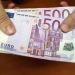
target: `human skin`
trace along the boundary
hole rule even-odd
[[[9,18],[4,9],[0,0],[0,12],[1,10],[0,15],[0,30],[2,30],[5,34],[9,35],[13,35],[16,31],[15,27]],[[75,20],[72,20],[73,19],[70,17],[75,15],[75,13],[72,13],[69,17],[64,20],[61,26],[61,30],[64,32],[67,32],[75,28],[75,21],[74,23]],[[14,3],[10,3],[10,5],[9,3],[7,8],[9,9],[10,8],[11,9],[15,9],[20,7],[15,7],[15,4]],[[61,0],[60,5],[64,7],[65,6],[69,6],[69,5],[66,1],[62,1]],[[68,19],[69,20],[71,20],[71,22],[69,23]],[[69,28],[70,25],[70,30]],[[74,17],[74,19],[75,19],[75,18]]]

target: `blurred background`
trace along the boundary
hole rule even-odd
[[[21,8],[31,8],[44,7],[55,7],[60,6],[60,2],[63,0],[2,0],[2,2],[5,8],[6,6],[7,8],[8,3],[15,2],[17,7],[18,6]],[[74,6],[75,4],[75,0],[66,0],[69,4],[70,6]]]
[[[0,75],[75,75],[75,63],[68,63],[62,62],[52,61],[37,59],[26,57],[19,56],[8,54],[0,54]],[[58,7],[60,6],[60,2],[63,0],[24,0],[18,1],[20,0],[13,1],[15,0],[11,1],[13,0],[3,0],[2,2],[4,7],[7,8],[8,4],[12,2],[15,2],[16,6],[19,6],[21,8],[31,8],[46,7]],[[70,6],[74,6],[75,4],[75,0],[66,0],[69,4]]]

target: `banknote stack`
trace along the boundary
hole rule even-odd
[[[16,29],[16,33],[13,35],[9,36],[5,34],[1,31],[0,32],[0,53],[3,53],[12,54],[30,57],[41,59],[57,61],[68,62],[75,62],[75,38],[74,40],[75,36],[75,30],[73,30],[67,33],[62,32],[60,28],[61,24],[66,17],[70,15],[74,10],[75,12],[75,7],[57,7],[53,8],[31,8],[25,9],[27,8],[23,9],[5,9],[6,12],[11,20],[14,24]]]

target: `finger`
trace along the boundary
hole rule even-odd
[[[65,1],[61,1],[60,4],[62,6],[69,6],[69,4]]]
[[[19,7],[15,7],[15,4],[14,3],[10,3],[8,6],[9,9],[13,8],[14,9],[19,9]]]
[[[15,4],[14,3],[10,3],[9,5],[8,3],[8,8],[10,9],[15,7]]]
[[[74,12],[68,16],[62,23],[61,26],[61,30],[64,32],[68,32],[74,29],[75,27],[75,12]]]
[[[6,13],[1,3],[0,4],[0,28],[5,34],[10,35],[14,34],[16,32],[15,28],[13,24]]]

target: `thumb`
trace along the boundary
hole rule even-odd
[[[1,3],[1,0],[0,2],[0,28],[5,34],[10,35],[14,34],[15,32],[16,31],[14,26],[10,19],[6,13]]]
[[[61,30],[64,32],[68,32],[74,29],[75,27],[75,12],[74,12],[68,16],[62,23],[61,26]]]

